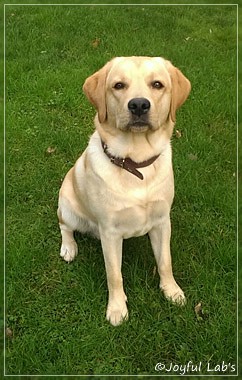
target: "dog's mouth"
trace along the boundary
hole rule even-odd
[[[145,132],[150,129],[152,129],[152,125],[146,119],[145,121],[140,119],[138,120],[132,120],[127,124],[126,129],[131,131],[134,132]]]

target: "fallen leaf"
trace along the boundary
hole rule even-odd
[[[175,135],[177,138],[181,138],[182,136],[181,131],[177,130],[175,131]]]
[[[204,321],[207,317],[208,315],[207,314],[202,307],[202,303],[200,301],[195,307],[194,309],[196,317],[198,321]]]
[[[198,158],[199,157],[195,154],[191,154],[193,153],[189,154],[188,153],[188,158],[193,161],[196,161]]]
[[[13,337],[13,331],[9,328],[7,327],[5,331],[6,333],[6,337],[11,338]]]
[[[46,151],[46,153],[51,154],[53,154],[56,150],[56,148],[48,147]]]
[[[200,314],[202,310],[202,305],[200,301],[195,307],[194,310],[195,310],[195,314],[198,315]]]
[[[100,45],[101,40],[98,38],[96,38],[96,39],[92,41],[92,45],[95,49],[96,48]]]

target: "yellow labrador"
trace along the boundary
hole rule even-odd
[[[171,145],[170,141],[175,121],[176,109],[182,105],[188,96],[191,88],[189,80],[175,67],[168,61],[159,57],[117,57],[110,61],[101,69],[86,79],[83,88],[84,92],[97,111],[95,122],[96,130],[91,137],[87,148],[66,176],[60,190],[58,213],[59,223],[62,236],[61,256],[68,262],[74,260],[78,250],[72,231],[89,232],[100,238],[105,262],[109,295],[106,317],[112,325],[118,325],[129,316],[126,304],[127,298],[124,291],[121,270],[123,239],[149,234],[160,277],[160,287],[168,299],[181,304],[185,301],[184,293],[173,278],[170,250],[170,237],[171,233],[170,212],[174,191]]]

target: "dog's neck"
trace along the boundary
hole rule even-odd
[[[170,147],[170,141],[173,125],[165,125],[154,131],[149,131],[141,133],[126,131],[122,131],[107,124],[100,124],[96,116],[95,121],[96,129],[102,142],[103,141],[108,147],[109,154],[115,157],[126,158],[128,157],[136,163],[141,163],[154,157],[159,155],[169,147]]]
[[[143,174],[139,171],[136,169],[141,168],[143,168],[152,165],[160,155],[160,154],[156,155],[145,161],[138,163],[134,161],[128,157],[124,158],[113,156],[109,153],[107,144],[105,143],[101,140],[101,144],[104,152],[110,160],[111,163],[129,172],[137,177],[142,180],[144,179]]]

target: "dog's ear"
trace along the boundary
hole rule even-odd
[[[168,61],[168,70],[170,74],[172,85],[172,93],[170,111],[170,115],[173,122],[175,122],[176,118],[176,110],[184,103],[188,96],[191,90],[191,84],[189,80],[185,77],[179,69],[174,66]]]
[[[83,86],[83,90],[85,94],[89,100],[94,106],[98,112],[98,116],[100,123],[102,123],[106,120],[107,116],[106,103],[106,79],[108,71],[109,71],[110,63],[108,62],[105,66],[86,79]]]

